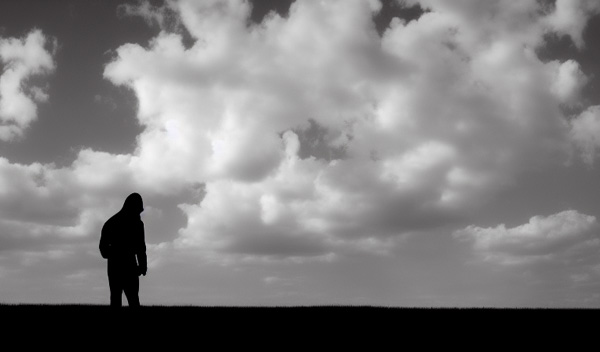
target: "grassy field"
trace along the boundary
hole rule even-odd
[[[493,309],[479,308],[463,309],[393,308],[362,306],[257,307],[142,306],[138,311],[127,308],[116,310],[104,305],[0,305],[1,332],[9,339],[16,338],[34,345],[52,344],[58,341],[76,346],[83,343],[108,344],[120,341],[137,346],[142,345],[150,348],[165,344],[172,346],[199,338],[202,344],[208,343],[235,349],[271,346],[267,349],[278,349],[284,345],[309,347],[317,344],[321,347],[352,347],[368,345],[370,350],[383,350],[390,341],[417,341],[425,346],[440,347],[445,344],[474,343],[473,338],[484,338],[490,344],[505,343],[513,340],[565,338],[571,334],[591,338],[597,336],[596,322],[600,316],[600,310],[544,309]]]

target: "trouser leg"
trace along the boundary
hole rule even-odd
[[[128,277],[124,286],[124,291],[127,298],[128,304],[131,307],[140,307],[139,296],[139,279],[137,275],[133,275]]]
[[[108,277],[109,281],[110,295],[110,307],[122,307],[122,294],[123,290],[122,281],[119,275],[113,274],[109,274]]]

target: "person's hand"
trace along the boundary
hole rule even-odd
[[[147,273],[147,268],[138,267],[138,276],[143,275],[144,277]]]

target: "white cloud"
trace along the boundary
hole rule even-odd
[[[561,109],[562,103],[576,104],[586,79],[576,61],[542,62],[535,54],[549,31],[572,27],[548,23],[555,12],[543,13],[538,1],[421,1],[430,11],[408,24],[397,21],[379,38],[371,18],[379,6],[371,1],[294,1],[286,19],[272,13],[259,25],[248,25],[250,3],[243,1],[182,1],[168,3],[196,42],[186,49],[180,35],[163,31],[146,47],[129,43],[117,49],[114,59],[105,67],[104,76],[115,84],[130,87],[138,98],[138,120],[143,127],[134,154],[118,155],[83,149],[72,166],[58,169],[48,165],[4,165],[2,173],[19,172],[23,177],[3,176],[0,181],[9,183],[5,208],[18,203],[11,192],[15,185],[32,194],[21,202],[35,211],[35,204],[59,197],[56,218],[68,218],[73,229],[51,228],[57,234],[78,233],[92,235],[132,189],[151,197],[179,194],[204,183],[204,197],[178,202],[188,221],[179,231],[173,248],[204,250],[207,256],[234,256],[271,259],[304,258],[327,261],[341,253],[358,250],[385,255],[406,234],[430,230],[461,219],[521,173],[532,168],[560,165],[569,154],[573,139],[586,142],[593,158],[596,142],[579,132],[578,122],[568,124]],[[301,144],[312,123],[328,133],[320,147],[344,151],[328,158],[300,154]],[[39,168],[51,182],[42,187],[34,182]],[[577,29],[568,29],[568,34],[577,39]],[[576,17],[586,21],[592,12]]]
[[[582,35],[585,28],[590,17],[600,12],[600,3],[593,0],[556,0],[555,6],[555,10],[545,19],[550,28],[560,35],[568,35],[579,48],[583,48],[585,44]]]
[[[41,87],[28,84],[27,80],[33,76],[48,74],[55,68],[52,51],[56,44],[51,45],[50,52],[46,48],[47,39],[40,30],[33,30],[24,38],[0,38],[0,58],[3,69],[0,78],[0,140],[6,141],[22,135],[24,130],[37,118],[37,103],[48,101],[48,96]]]
[[[584,73],[582,72],[578,63],[572,60],[569,60],[562,63],[556,63],[557,69],[557,75],[552,87],[553,91],[558,99],[563,103],[570,104],[570,103],[579,101],[581,90],[587,82],[588,80]]]
[[[77,174],[67,169],[60,169],[50,165],[37,164],[23,165],[9,163],[6,159],[0,158],[0,232],[5,246],[14,249],[22,249],[31,245],[33,239],[41,250],[60,239],[69,240],[80,238],[89,238],[99,233],[99,227],[109,214],[111,208],[115,209],[120,200],[111,192],[102,193],[93,189],[92,185],[83,182],[77,178]]]
[[[455,238],[473,243],[473,249],[487,260],[503,264],[516,264],[529,263],[540,260],[558,260],[589,247],[597,249],[600,244],[598,236],[598,225],[595,217],[579,213],[573,210],[569,210],[545,217],[541,216],[533,216],[526,224],[507,229],[504,224],[489,228],[483,228],[471,225],[454,233]]]
[[[578,116],[571,121],[571,138],[574,144],[581,152],[583,160],[589,165],[593,165],[596,158],[597,150],[600,149],[600,106],[590,106]]]
[[[547,33],[560,30],[577,40],[579,32],[550,16],[562,16],[564,3],[545,13],[538,1],[420,1],[430,11],[410,23],[395,22],[380,39],[373,26],[372,15],[379,7],[365,1],[301,1],[293,3],[287,18],[271,15],[260,25],[248,26],[249,4],[242,0],[171,3],[196,43],[186,50],[179,35],[162,32],[147,48],[132,43],[118,48],[116,58],[106,67],[105,76],[114,83],[131,87],[139,99],[139,119],[144,127],[132,166],[150,176],[152,185],[206,182],[206,195],[200,203],[180,206],[188,216],[188,226],[180,231],[179,245],[254,255],[319,255],[351,246],[375,251],[394,244],[393,238],[409,232],[430,229],[458,219],[524,170],[541,165],[559,165],[569,152],[571,131],[559,104],[575,104],[586,78],[575,61],[543,63],[535,54]],[[311,121],[337,138],[327,140],[331,148],[344,147],[344,156],[331,160],[299,157],[299,136]],[[576,18],[586,21],[592,10]]]
[[[48,222],[53,223],[54,218],[59,221],[63,216],[63,212],[68,213],[73,213],[61,207],[53,207],[52,205],[57,203],[66,202],[66,194],[54,193],[50,192],[47,187],[49,171],[42,165],[37,163],[29,165],[11,164],[5,158],[0,158],[0,213],[3,218],[14,220],[27,220],[33,222]],[[30,201],[32,197],[36,200]]]

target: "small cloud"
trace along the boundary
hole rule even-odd
[[[584,273],[580,273],[578,274],[574,274],[570,275],[570,279],[576,284],[583,283],[589,281],[591,277],[590,276],[589,274]]]
[[[73,253],[67,250],[49,250],[44,252],[23,252],[21,258],[21,264],[25,266],[32,266],[38,263],[43,260],[58,260],[63,259],[67,257]]]
[[[598,152],[600,149],[600,105],[589,107],[577,117],[570,121],[570,137],[572,142],[579,151],[584,162],[589,165],[593,165],[597,157]]]
[[[295,281],[295,280],[288,278],[284,278],[273,276],[269,276],[264,278],[263,277],[263,282],[267,285],[289,286],[293,285]]]
[[[35,100],[38,102],[47,102],[49,98],[49,96],[42,88],[38,87],[32,87],[31,90],[34,100]]]
[[[175,10],[175,4],[171,1],[166,1],[160,6],[154,6],[147,0],[138,0],[136,4],[122,4],[117,7],[117,15],[123,17],[141,17],[150,27],[155,25],[164,30],[168,30],[172,31],[178,29],[180,26],[180,20]]]
[[[95,94],[93,99],[96,104],[102,105],[107,107],[111,110],[115,110],[117,108],[117,104],[113,98],[108,96],[104,96],[99,94]]]
[[[278,282],[282,280],[281,278],[275,277],[269,276],[271,277],[266,277],[262,280],[267,284],[272,284]]]
[[[546,261],[560,260],[565,257],[576,255],[589,248],[598,248],[599,244],[594,237],[598,225],[595,217],[579,213],[573,210],[569,210],[545,217],[541,216],[533,216],[526,224],[507,229],[504,224],[488,228],[483,228],[471,225],[454,233],[454,237],[463,241],[472,242],[474,250],[486,260],[504,265],[511,264],[525,264],[541,260]]]
[[[8,141],[21,136],[26,128],[37,118],[37,103],[48,101],[48,94],[41,88],[31,84],[29,78],[36,76],[42,76],[51,73],[55,67],[53,57],[56,46],[56,40],[51,41],[50,48],[47,48],[47,38],[40,30],[33,30],[24,38],[0,38],[0,62],[5,67],[0,77],[0,140]]]
[[[88,270],[80,270],[76,272],[68,275],[65,277],[69,280],[78,281],[83,280],[88,278],[92,275],[92,271]]]

